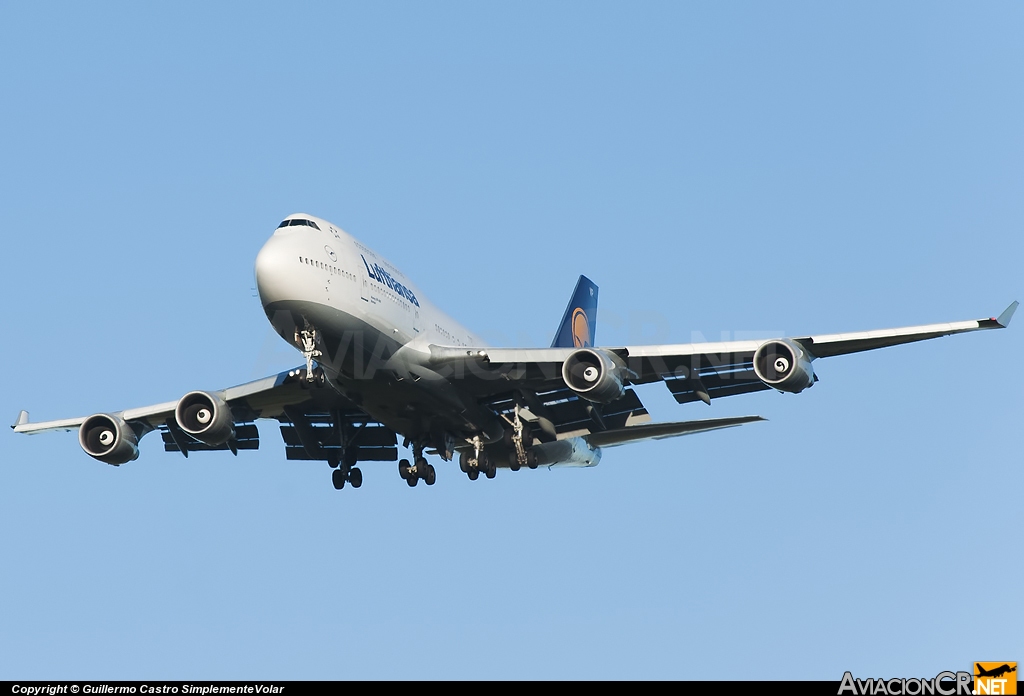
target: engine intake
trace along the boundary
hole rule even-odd
[[[117,466],[137,459],[139,455],[138,436],[129,424],[120,417],[107,414],[97,414],[88,418],[79,428],[79,439],[81,447],[90,456],[102,462]]]
[[[767,385],[783,392],[798,393],[813,385],[815,378],[810,358],[800,345],[788,339],[765,342],[756,350],[753,360],[753,368],[758,378]]]
[[[613,402],[624,394],[624,367],[619,357],[599,349],[581,348],[570,354],[563,364],[562,375],[566,385],[579,396],[592,402],[605,404]]]
[[[215,447],[226,443],[235,436],[234,420],[227,403],[215,395],[202,391],[193,391],[181,398],[175,410],[175,420],[182,430],[204,444]]]

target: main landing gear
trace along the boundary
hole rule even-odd
[[[477,480],[482,471],[488,479],[493,479],[496,475],[496,465],[490,459],[478,435],[473,438],[473,451],[463,450],[460,455],[460,469],[467,474],[470,480]]]
[[[336,490],[342,490],[348,482],[354,488],[361,487],[363,479],[361,470],[355,467],[356,462],[354,455],[347,454],[340,463],[337,459],[329,459],[328,464],[333,469],[332,476],[332,482]]]
[[[359,488],[362,484],[362,474],[360,469],[354,468],[346,472],[343,468],[340,467],[332,472],[332,483],[337,490],[343,489],[346,483],[350,483],[353,488]]]
[[[420,480],[425,481],[426,485],[430,486],[434,485],[436,478],[436,473],[434,468],[423,456],[423,444],[417,443],[413,446],[414,458],[412,465],[406,458],[399,461],[399,473],[402,479],[406,480],[407,484],[411,487],[415,487]]]
[[[525,466],[535,470],[538,464],[536,453],[527,449],[532,445],[533,437],[529,424],[520,418],[520,407],[516,404],[512,424],[512,430],[506,430],[505,437],[505,445],[511,450],[509,456],[509,468],[514,472]]]

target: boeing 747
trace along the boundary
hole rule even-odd
[[[13,428],[18,434],[77,429],[82,450],[97,460],[116,466],[138,459],[141,438],[159,430],[166,451],[192,453],[213,450],[250,450],[259,448],[258,419],[278,420],[288,460],[322,460],[330,464],[334,488],[361,486],[360,462],[398,461],[398,474],[411,486],[435,483],[436,473],[426,454],[455,461],[470,479],[493,478],[498,468],[589,467],[599,463],[603,448],[733,427],[764,419],[754,416],[654,423],[632,386],[663,381],[678,403],[712,400],[764,390],[798,393],[816,384],[815,360],[960,333],[1007,327],[1018,303],[1014,301],[999,317],[886,330],[753,341],[598,347],[595,341],[599,287],[581,275],[550,348],[493,348],[434,306],[400,270],[337,226],[311,215],[295,214],[284,220],[260,251],[254,265],[260,301],[275,331],[304,356],[303,365],[264,379],[217,391],[190,391],[175,402],[34,424],[23,410]],[[399,459],[398,441],[412,450],[412,459]]]

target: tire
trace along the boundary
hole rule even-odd
[[[360,469],[354,467],[349,473],[349,481],[353,488],[360,488],[362,484],[362,473]]]
[[[340,490],[344,488],[345,484],[345,477],[342,471],[338,469],[334,469],[332,473],[332,482],[336,490]]]
[[[425,478],[425,474],[428,469],[428,464],[424,457],[416,458],[414,462],[418,478]]]
[[[401,459],[398,464],[400,476],[403,480],[407,480],[410,478],[409,473],[410,462],[406,459]]]
[[[517,453],[513,451],[509,455],[509,467],[511,471],[519,471],[520,465],[518,459]]]
[[[459,453],[459,462],[460,470],[464,473],[469,473],[469,464],[468,466],[469,455],[467,451],[463,450],[463,451]]]
[[[427,485],[430,486],[434,485],[436,478],[436,474],[435,470],[433,466],[428,464],[426,470],[424,480]]]
[[[468,471],[468,476],[470,480],[474,481],[478,479],[479,475],[479,469],[473,468]]]
[[[415,487],[417,484],[419,479],[415,476],[410,476],[406,478],[407,484],[411,487]]]
[[[496,466],[492,463],[488,463],[488,465],[485,474],[488,479],[493,479],[496,475]]]
[[[536,469],[538,466],[538,458],[535,452],[531,451],[527,451],[527,464],[530,469]]]

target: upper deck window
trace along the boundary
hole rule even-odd
[[[285,220],[277,227],[279,228],[291,226],[308,226],[320,230],[319,226],[311,220],[305,219],[298,218]]]

